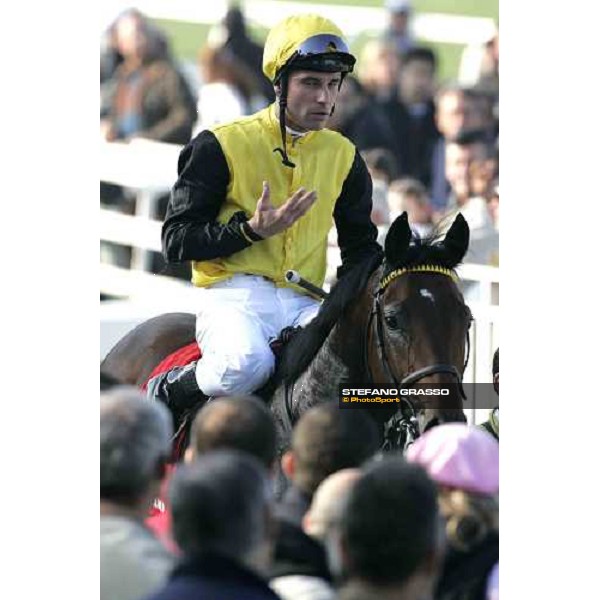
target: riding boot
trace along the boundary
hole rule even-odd
[[[176,424],[180,416],[190,409],[203,405],[208,398],[199,388],[195,377],[196,361],[182,367],[176,367],[149,380],[147,387],[147,395],[149,399],[161,401],[169,408],[173,415]]]

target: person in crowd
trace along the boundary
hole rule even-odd
[[[273,530],[272,521],[272,497],[268,473],[260,462],[248,454],[232,450],[216,450],[200,456],[191,463],[180,466],[175,472],[170,489],[170,503],[172,508],[174,537],[183,554],[167,582],[155,593],[147,600],[193,600],[197,598],[209,598],[213,600],[277,600],[278,596],[269,587],[265,576],[271,559]]]
[[[433,597],[433,592],[443,559],[444,545],[435,486],[422,467],[405,462],[401,456],[390,456],[367,466],[362,475],[353,485],[343,506],[341,517],[328,543],[328,552],[333,570],[343,583],[338,600],[376,600],[398,598],[405,600],[420,600]]]
[[[432,219],[433,211],[426,188],[421,182],[413,178],[403,178],[393,181],[390,185],[387,199],[389,206],[390,222],[392,222],[401,214],[405,211],[407,212],[410,226],[414,233],[422,238],[426,237],[433,231],[433,221]]]
[[[377,147],[360,152],[363,158],[373,180],[377,179],[388,185],[397,177],[397,170],[393,155],[389,150],[381,147]]]
[[[327,239],[332,215],[337,227],[341,257],[340,277],[362,263],[381,260],[382,250],[377,241],[377,229],[370,219],[372,181],[355,145],[339,134],[326,129],[345,75],[353,70],[355,60],[337,26],[329,20],[310,13],[287,18],[270,31],[265,44],[263,71],[272,80],[279,102],[251,116],[201,132],[180,154],[177,177],[162,230],[164,255],[169,262],[192,261],[192,283],[200,289],[196,334],[203,356],[196,364],[174,369],[148,382],[148,397],[163,401],[174,410],[204,404],[209,397],[251,393],[265,384],[274,371],[275,359],[269,343],[286,327],[303,326],[315,317],[321,304],[305,290],[285,281],[285,272],[293,268],[314,285],[321,287],[325,276]]]
[[[445,161],[446,177],[450,185],[451,190],[448,205],[449,209],[463,208],[473,195],[472,182],[472,167],[474,163],[485,161],[492,157],[492,150],[484,131],[480,130],[463,130],[454,138],[447,141]]]
[[[358,467],[377,452],[379,445],[379,438],[376,424],[367,412],[360,410],[340,410],[337,402],[333,401],[313,407],[304,413],[294,428],[290,450],[282,456],[282,470],[291,484],[278,507],[278,514],[301,527],[303,517],[310,506],[314,492],[322,481],[329,475],[342,469]]]
[[[381,232],[386,231],[390,223],[390,213],[388,203],[389,186],[392,180],[396,178],[396,162],[392,152],[384,148],[375,148],[361,152],[373,181],[373,206],[371,216],[372,221],[377,225],[380,232],[379,242],[382,243]]]
[[[191,430],[191,439],[184,460],[189,463],[210,452],[220,449],[232,449],[250,454],[262,463],[275,478],[276,438],[275,424],[270,412],[261,399],[251,396],[214,399],[203,407],[195,417]],[[273,541],[273,561],[267,574],[270,578],[309,577],[309,583],[317,582],[327,585],[331,578],[329,573],[323,548],[308,536],[298,527],[288,522],[276,519],[276,531]],[[172,518],[168,501],[164,501],[164,509],[147,520],[148,525],[168,544],[174,544],[171,533],[172,527]]]
[[[276,429],[272,415],[264,401],[254,395],[215,398],[202,408],[195,417],[192,425],[190,443],[184,459],[189,462],[210,451],[222,448],[247,452],[261,462],[268,471],[273,472],[276,460]]]
[[[201,74],[202,85],[198,92],[198,100],[197,104],[198,118],[194,131],[195,135],[201,131],[217,124],[238,118],[249,113],[249,98],[251,91],[245,83],[243,75],[243,67],[231,53],[223,48],[219,48],[207,45],[199,52],[199,66]]]
[[[431,167],[434,147],[440,135],[435,123],[435,111],[433,99],[436,77],[437,60],[435,54],[431,49],[423,47],[414,47],[404,56],[398,84],[398,97],[383,104],[395,141],[395,154],[400,176],[410,176],[420,180],[427,188],[431,183]]]
[[[332,526],[339,521],[339,515],[345,498],[354,482],[360,477],[360,469],[351,468],[338,471],[330,475],[320,484],[315,493],[309,509],[303,518],[302,527],[305,535],[309,536],[317,542],[323,549]],[[306,570],[293,569],[293,573],[276,576],[270,580],[271,587],[280,595],[283,600],[333,600],[335,596],[335,590],[332,581],[319,576]]]
[[[358,79],[350,76],[345,78],[344,83],[340,90],[335,111],[328,124],[328,128],[339,132],[352,141],[361,152],[378,149],[383,149],[393,153],[395,146],[395,141],[390,131],[387,117],[381,106],[369,95]],[[392,155],[392,160],[395,164],[395,159]]]
[[[100,128],[101,136],[107,141],[127,141],[138,138],[183,145],[190,140],[193,125],[196,120],[196,102],[190,87],[169,56],[167,38],[141,13],[135,8],[124,12],[117,18],[111,29],[112,46],[118,61],[111,76],[101,87],[101,115]],[[100,203],[132,215],[135,208],[135,194],[122,186],[100,181]],[[105,260],[124,267],[130,267],[132,249],[103,241],[101,245],[101,253]],[[157,206],[162,207],[160,199]]]
[[[470,44],[466,46],[462,54],[459,67],[459,79],[463,84],[475,87],[488,95],[496,105],[498,99],[499,85],[499,32],[496,26],[490,33],[488,39],[482,44]]]
[[[485,45],[485,50],[481,66],[480,75],[476,83],[477,87],[492,94],[497,98],[499,91],[499,33],[497,29],[492,38],[487,41]]]
[[[480,426],[493,436],[499,442],[499,406],[495,406],[491,411],[488,420]],[[492,366],[493,388],[499,399],[499,348],[497,348],[493,356]]]
[[[437,584],[435,598],[442,600],[473,600],[485,598],[496,580],[494,574],[497,567],[499,554],[498,503],[499,479],[499,444],[493,437],[479,428],[457,423],[439,425],[426,432],[407,451],[407,460],[423,466],[438,486],[438,499],[445,526],[448,549],[440,578]]]
[[[482,95],[489,103],[491,113],[495,122],[497,135],[498,131],[499,111],[499,33],[497,29],[491,39],[485,43],[480,72],[474,87],[482,93]]]
[[[486,119],[476,92],[472,89],[463,87],[455,83],[448,83],[439,89],[435,97],[435,120],[437,128],[441,135],[434,147],[432,157],[432,177],[430,186],[432,203],[436,212],[443,213],[447,206],[450,188],[446,179],[445,166],[445,149],[447,140],[455,139],[461,131],[484,130],[492,125]]]
[[[390,41],[394,46],[398,55],[403,56],[408,52],[416,45],[410,30],[410,21],[412,13],[412,6],[410,0],[386,0],[385,7],[388,12],[389,21],[388,26],[384,32],[384,38]]]
[[[244,65],[254,80],[253,88],[262,98],[262,105],[258,106],[256,101],[253,106],[256,111],[276,99],[270,79],[262,72],[263,47],[251,38],[248,34],[246,20],[242,9],[235,5],[229,7],[223,21],[224,34],[223,38],[223,48],[232,53],[234,57]]]
[[[279,531],[273,567],[271,572],[273,584],[286,600],[293,594],[310,593],[327,595],[333,584],[325,550],[320,541],[308,535],[303,529],[303,519],[311,504],[315,491],[327,476],[342,469],[358,467],[373,456],[379,448],[379,438],[376,424],[366,411],[360,410],[340,410],[337,400],[311,408],[301,416],[293,431],[291,448],[282,458],[282,471],[291,483],[275,510]],[[297,580],[299,576],[309,578]],[[287,577],[296,577],[293,581]]]
[[[371,39],[366,42],[361,52],[358,70],[358,78],[368,97],[379,102],[386,102],[397,98],[397,87],[401,64],[400,58],[393,44],[383,39]]]
[[[116,21],[113,21],[102,33],[100,43],[100,79],[101,89],[101,117],[103,114],[103,105],[102,101],[104,84],[111,80],[115,73],[123,58],[119,53],[116,40],[115,29]]]
[[[498,249],[498,234],[491,220],[484,192],[497,172],[498,163],[496,154],[485,131],[477,130],[474,131],[463,131],[454,139],[446,143],[446,178],[450,184],[449,209],[444,213],[442,226],[449,225],[459,211],[465,217],[470,229],[470,245],[464,261],[469,263],[492,264]]]
[[[114,33],[116,48],[123,60],[115,72],[111,95],[105,117],[101,122],[101,131],[107,141],[127,140],[137,137],[178,144],[187,143],[191,137],[192,127],[196,119],[196,109],[194,97],[188,85],[169,57],[164,36],[157,32],[143,15],[137,11],[127,11],[116,21]]]
[[[346,498],[353,486],[360,477],[362,472],[359,468],[346,468],[335,472],[324,479],[316,490],[309,508],[303,518],[302,526],[306,533],[325,544],[332,528],[340,522],[342,509]]]
[[[217,449],[230,449],[248,453],[259,461],[273,475],[276,471],[276,430],[274,421],[270,411],[262,400],[254,396],[239,396],[224,398],[215,398],[198,411],[192,422],[189,444],[184,455],[184,462],[191,462],[200,456]],[[160,508],[156,508],[145,523],[168,545],[174,544],[171,533],[171,515],[167,498],[167,483],[162,487]]]
[[[165,407],[157,403],[149,403],[136,388],[125,386],[116,386],[101,394],[100,403],[100,590],[101,600],[138,600],[155,590],[164,582],[174,563],[174,557],[144,525],[143,520],[153,499],[157,494],[165,472],[166,461],[169,454],[172,429],[171,417]]]

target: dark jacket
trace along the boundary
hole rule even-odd
[[[485,596],[489,574],[499,559],[499,539],[497,534],[492,534],[469,552],[460,552],[450,548],[446,555],[442,573],[438,581],[435,597],[436,600],[485,600]]]
[[[277,533],[272,566],[270,572],[270,579],[291,575],[303,575],[317,577],[331,583],[332,579],[328,566],[325,550],[320,543],[305,533],[301,528],[281,518],[277,523]]]
[[[240,564],[231,559],[216,555],[206,555],[201,557],[189,557],[183,560],[173,571],[166,585],[154,595],[149,596],[146,600],[280,600],[278,596],[271,590],[266,581]]]
[[[440,135],[435,123],[435,108],[433,102],[427,102],[424,112],[421,116],[412,116],[404,104],[394,99],[381,105],[388,119],[391,133],[396,142],[394,152],[400,172],[401,177],[413,177],[419,180],[429,189],[432,179],[432,160],[434,148]]]
[[[394,154],[396,150],[396,141],[390,128],[388,117],[380,105],[368,99],[366,103],[353,113],[346,116],[339,126],[339,131],[353,142],[360,151],[378,148],[384,148]]]
[[[292,523],[299,527],[302,527],[302,519],[310,507],[312,497],[302,491],[292,483],[286,490],[282,499],[276,506],[275,512],[278,519],[282,519]]]

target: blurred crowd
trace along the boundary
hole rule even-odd
[[[116,385],[100,394],[100,510],[101,600],[190,600],[200,598],[215,600],[434,600],[499,600],[499,436],[497,407],[483,427],[451,422],[427,430],[404,453],[380,453],[379,430],[369,413],[361,409],[340,410],[337,401],[316,405],[304,413],[293,428],[291,447],[279,457],[275,422],[265,402],[254,396],[216,398],[201,408],[195,416],[183,462],[170,464],[172,427],[170,412],[160,402],[150,402],[136,388]],[[287,483],[284,493],[275,498],[276,481],[283,476]],[[494,388],[499,391],[497,352],[494,361]]]
[[[413,230],[422,237],[452,221],[458,211],[464,215],[471,229],[471,246],[465,262],[497,265],[499,218],[498,88],[499,56],[497,31],[484,45],[465,48],[459,81],[440,81],[439,58],[434,50],[415,39],[410,32],[414,11],[408,0],[386,0],[388,27],[362,47],[354,75],[345,79],[329,126],[351,139],[364,156],[373,178],[373,219],[384,238],[387,227],[398,214],[406,210]],[[250,37],[242,9],[233,6],[222,20],[210,30],[206,44],[199,50],[195,74],[186,73],[172,55],[167,37],[154,23],[134,8],[119,15],[103,35],[101,50],[101,131],[106,140],[126,140],[137,137],[185,145],[200,130],[256,111],[274,100],[273,88],[262,72],[262,46]],[[106,185],[101,195],[114,204],[124,203],[123,196]]]

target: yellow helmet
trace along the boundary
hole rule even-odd
[[[269,33],[266,41],[263,56],[263,72],[274,83],[278,82],[282,74],[292,68],[318,71],[347,73],[352,72],[356,59],[350,52],[340,29],[330,20],[314,14],[303,14],[286,18],[272,29]]]

